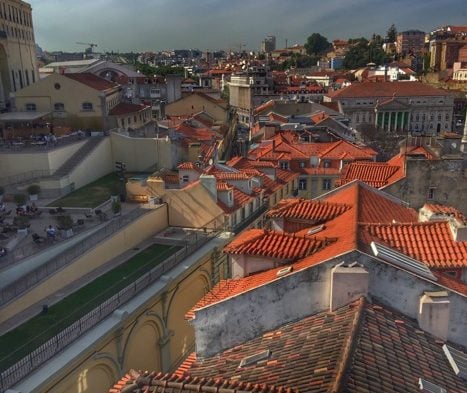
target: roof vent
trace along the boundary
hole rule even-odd
[[[383,260],[416,274],[433,281],[437,281],[436,277],[432,273],[428,267],[424,264],[399,252],[394,250],[391,248],[375,242],[372,242],[371,245],[372,250],[375,256],[380,258]]]
[[[448,360],[456,375],[463,379],[463,380],[467,380],[467,355],[462,352],[444,344],[442,348]]]
[[[239,367],[245,367],[256,364],[260,361],[264,360],[269,359],[271,355],[271,351],[270,350],[267,350],[260,352],[250,356],[243,358],[240,363]]]
[[[310,235],[317,233],[323,230],[325,227],[324,225],[321,225],[314,227],[309,230],[308,230],[307,234]]]
[[[289,273],[293,270],[293,268],[292,266],[288,266],[288,267],[283,268],[277,271],[276,275],[277,277],[281,277]]]
[[[425,380],[421,378],[419,378],[419,387],[421,392],[428,393],[447,393],[447,390],[437,385]]]

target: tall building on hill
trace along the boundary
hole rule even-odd
[[[418,30],[409,30],[398,33],[397,38],[396,45],[396,49],[397,53],[405,55],[411,53],[415,54],[420,52],[424,48],[425,38],[425,32]]]
[[[19,0],[0,0],[0,106],[0,110],[8,108],[9,104],[9,96],[10,92],[14,92],[35,82],[38,78],[36,62],[36,50],[32,18],[32,10],[30,4]]]
[[[261,52],[265,53],[269,53],[275,50],[276,48],[276,37],[271,35],[272,36],[267,36],[261,43]]]

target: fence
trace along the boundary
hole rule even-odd
[[[48,177],[52,175],[52,171],[43,169],[45,170],[34,170],[26,172],[8,176],[0,178],[0,186],[11,186],[34,180],[36,180]]]
[[[108,299],[99,306],[62,331],[15,364],[4,371],[0,375],[0,392],[4,392],[61,351],[108,316],[114,311],[157,280],[164,274],[174,268],[179,263],[210,240],[215,237],[219,232],[211,232],[199,234],[195,233],[188,238],[185,247],[174,254],[161,264],[157,266],[150,271],[122,290]]]
[[[109,236],[113,234],[140,216],[148,211],[139,208],[133,210],[127,214],[111,220],[101,229],[79,243],[67,249],[34,270],[0,290],[0,306],[12,300],[26,291],[30,288],[43,280],[58,270],[70,264],[76,258],[82,255]]]

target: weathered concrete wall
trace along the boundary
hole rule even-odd
[[[329,309],[330,305],[330,286],[331,269],[338,263],[344,261],[349,263],[357,261],[362,264],[369,274],[369,285],[368,292],[370,297],[387,306],[416,319],[418,314],[419,298],[427,291],[437,291],[439,287],[423,279],[359,252],[353,252],[311,268],[290,274],[263,286],[197,311],[194,321],[197,349],[197,354],[202,357],[211,356],[223,350],[251,339],[291,321]],[[467,330],[463,328],[467,319],[467,299],[451,291],[449,297],[451,303],[448,339],[460,344],[467,342]]]
[[[427,202],[428,193],[430,188],[434,188],[434,198],[428,202],[433,203],[438,203],[450,205],[457,208],[465,214],[467,214],[467,179],[462,168],[462,160],[425,160],[407,159],[407,177],[383,189],[385,191],[409,203],[412,208],[419,209]]]

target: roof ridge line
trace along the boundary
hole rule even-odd
[[[361,330],[365,306],[366,302],[365,297],[362,297],[358,300],[357,309],[353,318],[351,330],[348,336],[343,349],[341,360],[338,367],[332,388],[328,391],[336,392],[340,392],[344,386],[350,370],[354,352],[357,345],[357,337]]]

